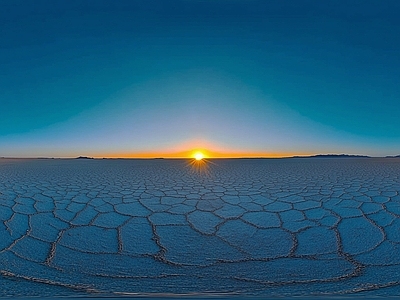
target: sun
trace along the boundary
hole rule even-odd
[[[191,151],[189,156],[191,159],[187,161],[187,165],[194,173],[206,176],[210,176],[212,167],[211,165],[215,165],[216,164],[208,159],[210,157],[208,151],[203,149],[197,149],[192,151]]]
[[[198,161],[202,160],[205,156],[204,155],[202,152],[197,152],[194,154],[194,158]]]
[[[204,149],[197,149],[190,151],[190,152],[188,156],[190,158],[194,160],[192,161],[199,162],[203,162],[207,160],[210,156],[208,151]]]

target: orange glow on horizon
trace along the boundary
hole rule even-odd
[[[169,159],[167,158],[176,159],[196,159],[196,153],[201,153],[203,159],[244,158],[280,158],[296,156],[304,156],[317,154],[310,152],[296,152],[292,151],[284,152],[250,151],[242,150],[234,150],[225,146],[222,146],[215,142],[211,142],[205,139],[197,138],[172,146],[166,147],[159,151],[148,151],[116,152],[100,153],[89,155],[98,158],[130,158],[147,159],[162,158]]]
[[[147,159],[162,158],[169,159],[167,158],[176,159],[194,159],[201,160],[205,158],[208,159],[241,158],[280,158],[298,156],[303,156],[314,155],[314,153],[284,152],[286,153],[262,152],[248,152],[236,151],[216,152],[201,148],[187,151],[173,152],[142,152],[120,153],[106,153],[103,155],[94,155],[95,158],[130,158]]]

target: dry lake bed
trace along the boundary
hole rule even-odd
[[[299,158],[295,159],[222,159],[209,161],[202,167],[190,165],[188,160],[104,160],[72,159],[0,160],[0,297],[61,296],[78,297],[157,296],[261,297],[320,296],[400,296],[400,159],[350,158]]]

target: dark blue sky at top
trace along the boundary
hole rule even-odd
[[[197,83],[190,83],[188,89],[195,88],[196,84],[207,85],[209,78],[223,76],[257,92],[311,121],[336,130],[365,138],[400,140],[400,86],[400,37],[400,1],[194,1],[4,1],[0,13],[0,102],[2,114],[0,121],[0,138],[28,134],[67,121],[108,101],[122,91],[134,89],[161,80],[194,74]],[[160,109],[166,100],[178,106],[190,101],[187,97],[165,99],[137,97],[121,105],[133,110],[137,107],[147,107],[147,111]],[[260,97],[253,99],[231,100],[230,105],[240,111],[242,107],[255,111],[268,110],[269,102]],[[170,85],[179,89],[179,81]],[[189,84],[183,81],[181,89]],[[158,89],[155,84],[150,90]]]

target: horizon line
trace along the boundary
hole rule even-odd
[[[319,154],[293,155],[281,155],[283,156],[275,155],[228,155],[208,156],[204,159],[273,159],[296,158],[313,158],[324,157],[328,158],[330,157],[335,158],[333,157],[341,158],[339,157],[356,158],[400,158],[400,155],[371,156],[370,155],[358,154],[334,153],[317,153]],[[112,155],[100,156],[91,156],[81,155],[79,156],[38,156],[34,157],[12,156],[0,156],[0,159],[97,159],[95,160],[104,159],[139,159],[143,160],[162,159],[193,159],[193,157],[187,156],[172,156],[168,155],[164,156],[145,156],[141,155],[135,156],[116,156]]]

